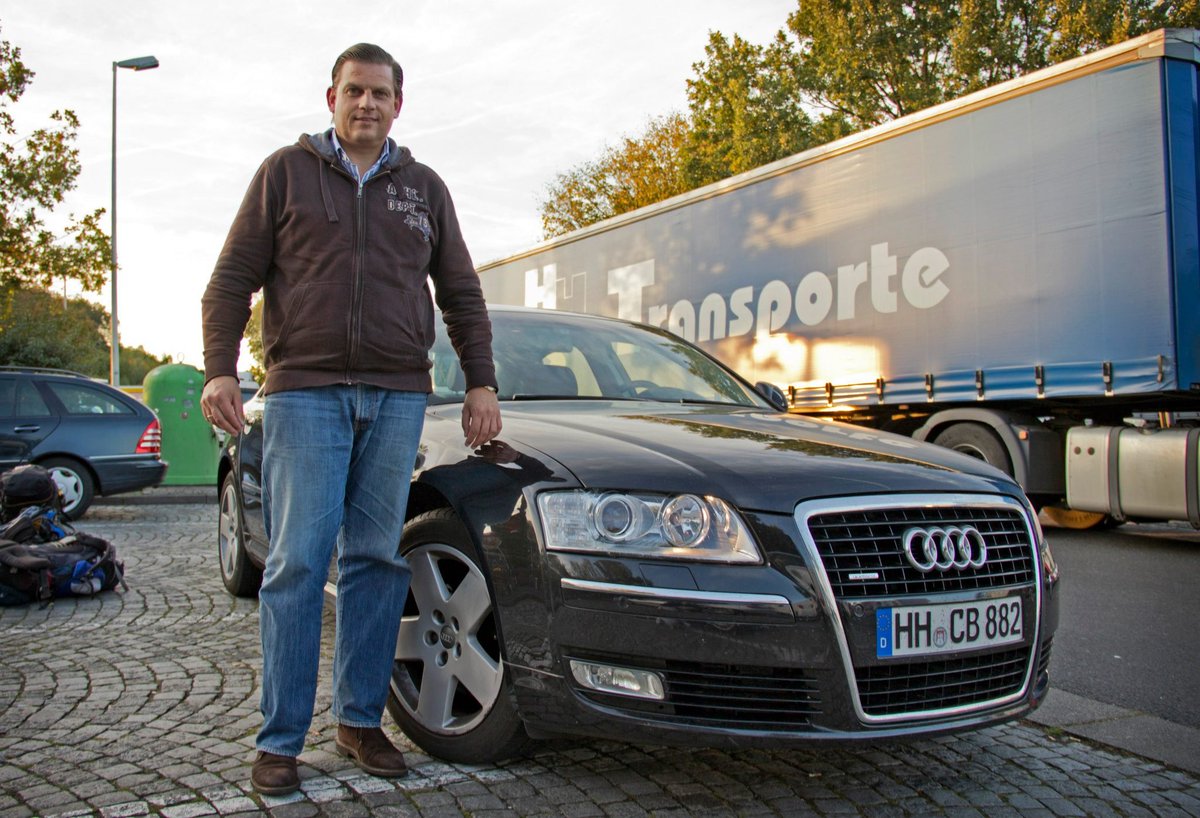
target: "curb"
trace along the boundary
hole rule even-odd
[[[1052,687],[1046,703],[1024,718],[1029,722],[1150,759],[1193,774],[1200,774],[1200,729],[1168,721],[1149,714],[1097,701]]]
[[[198,485],[194,486],[161,486],[130,493],[95,498],[94,506],[153,505],[217,504],[218,495],[215,487]]]

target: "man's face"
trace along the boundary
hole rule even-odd
[[[337,79],[337,86],[327,89],[327,100],[339,141],[349,150],[380,150],[401,107],[401,101],[395,94],[392,68],[388,65],[355,62],[347,60],[342,66]]]

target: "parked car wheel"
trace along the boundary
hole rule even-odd
[[[231,473],[223,480],[219,506],[218,544],[221,578],[227,590],[237,597],[256,597],[262,581],[262,569],[250,561],[246,550],[241,517],[240,505],[238,501],[235,475]]]
[[[63,506],[62,511],[69,518],[75,520],[81,518],[93,502],[95,495],[95,487],[93,478],[87,468],[77,461],[67,458],[48,458],[39,464],[48,470],[62,493]]]
[[[493,603],[467,531],[451,510],[436,510],[417,517],[406,526],[400,548],[412,566],[413,576],[397,643],[388,708],[401,729],[425,751],[449,761],[483,763],[519,755],[529,741],[517,713],[513,693],[500,652]]]

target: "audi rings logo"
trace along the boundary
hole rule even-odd
[[[920,572],[928,573],[934,570],[947,571],[951,569],[981,568],[987,560],[987,547],[983,536],[979,530],[972,526],[946,526],[948,527],[914,528],[908,529],[903,536],[903,547],[907,561]]]

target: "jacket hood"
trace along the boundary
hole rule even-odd
[[[298,146],[320,158],[319,168],[320,188],[327,219],[331,224],[339,221],[339,214],[329,187],[328,175],[331,167],[344,172],[331,136],[333,128],[317,134],[302,134],[298,141]],[[387,163],[382,167],[382,171],[389,174],[393,171],[414,163],[411,152],[407,147],[399,146],[389,136],[387,140],[389,151]]]
[[[536,449],[566,467],[584,487],[599,489],[661,490],[719,495],[745,509],[788,513],[800,501],[825,497],[914,492],[918,493],[971,492],[1018,495],[1018,489],[1008,476],[985,463],[944,448],[887,433],[827,421],[720,407],[684,408],[652,403],[551,402],[537,403],[505,402],[503,440]]]
[[[338,163],[338,158],[331,138],[332,128],[323,132],[314,134],[302,134],[298,140],[298,145],[330,163]],[[390,171],[409,164],[415,161],[409,148],[399,145],[388,136],[389,154],[388,162],[383,169]]]

